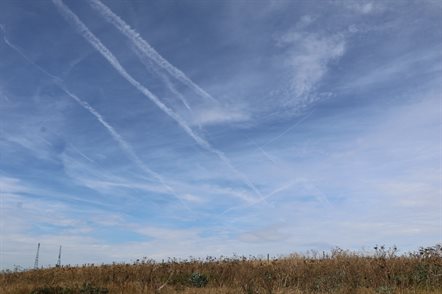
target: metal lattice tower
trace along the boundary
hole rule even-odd
[[[40,243],[38,243],[37,251],[34,264],[34,269],[38,269],[39,257]]]
[[[56,267],[61,267],[61,251],[62,247],[60,244],[58,258],[57,262]]]

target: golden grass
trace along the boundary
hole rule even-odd
[[[60,268],[54,268],[4,273],[0,274],[0,293],[124,293],[295,293],[405,293],[442,293],[442,255],[435,251],[431,254],[421,253],[396,256],[393,252],[382,249],[374,256],[366,256],[336,249],[330,254],[318,257],[296,255],[271,261],[241,258],[231,258],[177,261],[173,260],[163,263],[157,263],[147,260],[139,261],[133,264],[89,265],[78,267],[65,266]]]

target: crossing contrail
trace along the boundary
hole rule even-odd
[[[210,143],[201,136],[194,132],[192,128],[176,113],[168,107],[154,94],[137,80],[131,76],[110,51],[88,28],[78,17],[78,16],[65,5],[62,0],[52,0],[61,13],[65,18],[111,65],[118,73],[140,92],[154,103],[166,114],[178,123],[178,124],[200,147],[214,154],[224,162],[242,181],[260,197],[261,197],[261,193],[247,177],[234,167],[230,160],[226,157],[224,153],[212,147]]]
[[[266,200],[274,195],[279,193],[293,186],[294,182],[292,181],[291,181],[286,184],[274,190],[268,194],[253,202],[246,205],[239,206],[235,206],[227,209],[222,212],[221,215],[223,215],[230,211],[244,208],[248,208],[255,205],[259,204],[263,202],[266,202]]]
[[[96,10],[101,16],[114,26],[132,42],[142,53],[144,55],[152,60],[171,75],[178,80],[201,96],[214,102],[219,103],[216,99],[192,81],[187,75],[170,63],[164,58],[145,40],[121,18],[117,15],[107,6],[98,0],[90,0],[88,2],[92,8]]]
[[[314,110],[312,110],[312,111],[303,117],[295,123],[278,135],[274,137],[270,140],[260,146],[260,148],[261,148],[277,140],[281,137],[283,136],[297,126],[307,119],[313,114]]]
[[[142,170],[157,180],[166,188],[173,194],[179,198],[179,197],[171,187],[167,184],[165,182],[161,175],[157,173],[144,164],[140,158],[136,155],[132,148],[121,136],[103,117],[100,113],[99,113],[91,106],[87,103],[71,92],[63,85],[59,85],[64,92],[70,97],[74,100],[82,107],[90,113],[102,124],[131,160],[133,162]]]
[[[187,210],[191,210],[184,202],[179,194],[165,181],[161,175],[154,171],[145,164],[138,156],[133,149],[109,123],[104,119],[102,115],[86,102],[68,90],[63,84],[59,84],[59,87],[70,97],[74,100],[82,107],[90,113],[102,124],[112,137],[133,163],[144,172],[150,176],[158,181],[170,194],[174,195]]]
[[[168,76],[157,69],[155,65],[153,65],[152,60],[144,55],[136,46],[134,50],[136,54],[145,67],[147,69],[154,72],[156,74],[161,78],[166,85],[169,90],[179,99],[188,110],[192,111],[191,107],[186,99],[183,94],[182,94],[177,90]]]
[[[181,198],[170,185],[168,185],[161,175],[151,169],[145,164],[143,162],[133,150],[133,149],[109,123],[104,119],[102,115],[86,102],[68,90],[64,84],[62,79],[50,73],[30,59],[22,50],[7,39],[3,25],[0,25],[0,27],[4,34],[3,39],[7,45],[13,49],[28,62],[33,65],[50,78],[71,98],[96,118],[99,122],[108,132],[111,136],[119,145],[132,162],[136,164],[140,169],[158,181],[173,195],[178,199],[185,208],[189,209],[185,203],[181,199]],[[81,153],[82,156],[90,160],[88,157]]]

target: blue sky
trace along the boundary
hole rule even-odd
[[[55,264],[59,245],[63,245],[63,263],[130,261],[144,256],[155,258],[242,254],[287,254],[295,251],[324,250],[337,246],[357,250],[370,249],[376,244],[396,245],[404,251],[441,242],[441,145],[442,7],[440,1],[144,1],[0,1],[0,111],[1,267],[32,266],[37,243],[41,242],[41,265]]]

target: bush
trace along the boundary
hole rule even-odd
[[[46,286],[48,287],[42,287],[34,289],[31,293],[32,294],[71,294],[75,293],[75,291],[69,288],[55,287],[50,287]]]
[[[57,287],[52,287],[48,286],[42,287],[37,288],[32,291],[31,294],[72,294],[76,293],[87,294],[108,294],[109,290],[105,288],[96,287],[94,286],[90,283],[85,283],[81,288],[76,290],[71,288]]]
[[[94,286],[90,283],[85,283],[81,289],[80,288],[80,293],[83,294],[108,294],[109,292],[109,290],[105,288],[96,287]]]
[[[189,280],[192,285],[192,286],[200,288],[206,286],[208,282],[208,278],[204,275],[198,272],[193,272]]]

